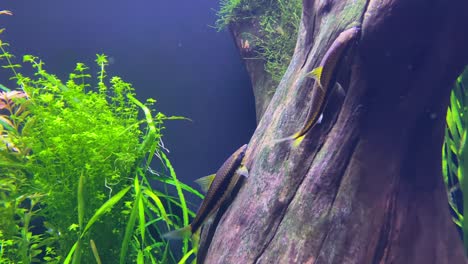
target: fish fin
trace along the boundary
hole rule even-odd
[[[193,250],[194,250],[194,254],[197,255],[199,246],[200,236],[201,230],[200,228],[194,233],[193,233],[191,241]]]
[[[287,141],[293,140],[294,138],[293,136],[289,136],[287,137],[286,137],[278,139],[272,140],[273,145]]]
[[[320,124],[322,122],[323,118],[323,113],[321,114],[320,115],[317,121],[317,124]]]
[[[179,240],[187,237],[192,235],[192,230],[191,225],[188,225],[184,227],[173,231],[171,231],[162,235],[163,238],[170,240]]]
[[[313,69],[313,70],[306,74],[306,77],[308,77],[312,78],[316,80],[319,80],[322,74],[323,66],[320,66]]]
[[[334,90],[339,96],[343,98],[344,96],[345,98],[346,92],[342,86],[337,82],[336,82],[334,86]]]
[[[247,167],[245,165],[241,165],[237,170],[236,172],[240,175],[246,177],[246,178],[249,177],[249,173]]]
[[[306,76],[307,77],[313,78],[317,83],[318,81],[318,87],[324,92],[325,92],[321,82],[321,78],[323,69],[323,66],[319,66],[319,67],[314,68],[311,72],[307,73]]]
[[[218,211],[217,209],[213,214],[204,221],[203,226],[207,226],[211,225],[214,221],[216,215]],[[197,231],[201,230],[201,229],[200,227]]]
[[[209,189],[216,175],[217,174],[212,174],[195,180],[195,184],[196,182],[200,187],[203,192],[206,193]]]
[[[301,143],[304,140],[305,136],[306,135],[301,135],[303,136],[300,136],[295,139],[294,140],[292,146],[293,144],[293,148],[297,148]]]
[[[287,141],[291,141],[297,139],[299,137],[299,133],[295,133],[295,134],[290,136],[278,139],[272,141],[274,145],[275,144],[276,144]]]

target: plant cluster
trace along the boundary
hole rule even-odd
[[[184,196],[184,190],[201,197],[200,193],[178,181],[173,168],[164,151],[161,140],[164,120],[182,118],[168,117],[153,110],[154,99],[150,99],[143,103],[137,100],[132,85],[115,76],[108,78],[106,70],[107,57],[99,54],[96,60],[98,67],[97,84],[93,85],[87,66],[79,62],[65,83],[44,69],[44,63],[38,58],[30,55],[24,56],[23,62],[33,66],[34,76],[28,77],[18,72],[22,65],[12,63],[13,56],[5,50],[6,44],[2,43],[0,47],[3,53],[0,57],[8,63],[3,67],[12,69],[19,89],[10,90],[1,85],[0,102],[0,213],[0,263],[35,263],[39,262],[56,263],[168,263],[175,262],[177,257],[169,248],[169,243],[161,238],[163,231],[181,228],[189,223],[189,217],[195,214],[188,209]],[[195,249],[189,250],[189,242],[187,238],[183,242],[182,254],[187,258]],[[161,162],[158,170],[151,169],[150,165],[155,155]],[[174,185],[177,195],[169,195],[167,189]],[[157,187],[153,191],[150,181]]]
[[[279,83],[287,68],[292,57],[296,41],[302,8],[302,0],[296,0],[221,0],[221,7],[218,13],[218,19],[215,26],[219,29],[223,29],[230,25],[250,21],[252,25],[258,25],[258,29],[256,33],[252,34],[245,34],[255,47],[259,58],[265,60],[265,69],[271,76],[274,81]]]
[[[467,142],[468,114],[468,67],[464,72],[458,77],[450,96],[450,104],[448,109],[446,118],[447,124],[445,134],[445,140],[442,151],[442,168],[444,181],[446,185],[449,200],[449,204],[452,212],[454,222],[461,230],[466,251],[468,252],[468,217],[464,217],[464,212],[468,212],[468,181],[465,180],[468,173],[468,146]]]

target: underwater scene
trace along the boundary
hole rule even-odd
[[[274,263],[387,264],[468,263],[468,241],[468,181],[463,177],[468,174],[468,62],[467,1],[393,1],[347,0],[325,1],[301,0],[173,0],[109,1],[18,0],[1,2],[0,21],[0,263],[165,263]]]

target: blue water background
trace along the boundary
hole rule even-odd
[[[96,71],[97,67],[93,65],[96,53],[106,53],[113,63],[108,67],[109,75],[119,75],[136,87],[138,97],[142,100],[151,97],[157,99],[156,109],[168,115],[183,115],[194,121],[167,121],[164,137],[165,146],[170,149],[170,158],[180,179],[190,184],[195,179],[215,172],[228,156],[241,145],[248,142],[255,127],[254,97],[246,71],[229,32],[218,32],[213,28],[219,3],[215,0],[140,0],[136,1],[122,0],[83,0],[79,1],[61,0],[47,0],[35,1],[18,0],[2,2],[1,8],[11,10],[14,16],[0,16],[1,26],[7,29],[0,38],[10,43],[12,52],[17,55],[30,54],[38,56],[45,61],[47,70],[65,79],[74,68],[77,61],[84,62]],[[9,74],[6,70],[0,70],[0,83],[11,85],[6,79]]]

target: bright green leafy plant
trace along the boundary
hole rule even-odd
[[[468,173],[468,152],[467,137],[468,115],[468,67],[457,80],[450,96],[450,103],[446,118],[447,124],[445,135],[445,142],[443,146],[442,156],[442,167],[444,180],[447,187],[450,209],[451,207],[454,222],[462,231],[465,248],[468,253],[468,217],[464,217],[464,212],[468,212],[468,181],[465,180]]]
[[[188,209],[184,196],[184,190],[202,197],[200,193],[178,181],[170,162],[164,152],[161,140],[164,120],[182,118],[168,117],[153,110],[154,100],[150,99],[143,103],[136,99],[134,88],[119,77],[108,77],[106,70],[108,62],[106,56],[98,54],[96,62],[100,69],[97,76],[97,84],[93,85],[92,78],[84,64],[78,63],[66,82],[47,72],[42,61],[38,58],[30,55],[24,56],[23,62],[33,66],[34,76],[28,77],[18,72],[20,65],[12,63],[12,55],[6,51],[4,42],[1,47],[3,53],[0,57],[8,63],[3,67],[12,69],[19,89],[10,90],[2,86],[0,97],[0,194],[0,258],[3,262],[22,263],[44,262],[53,263],[169,263],[176,262],[177,257],[170,249],[168,242],[161,239],[161,234],[167,230],[179,228],[188,224],[189,218],[195,214]],[[194,252],[189,249],[189,240],[184,239],[181,253],[187,258]],[[29,224],[34,220],[43,222],[45,232],[33,232],[36,227]],[[149,168],[155,155],[159,158],[158,169]],[[175,186],[177,196],[169,195],[167,191],[170,186]],[[182,217],[176,214],[182,211]]]

